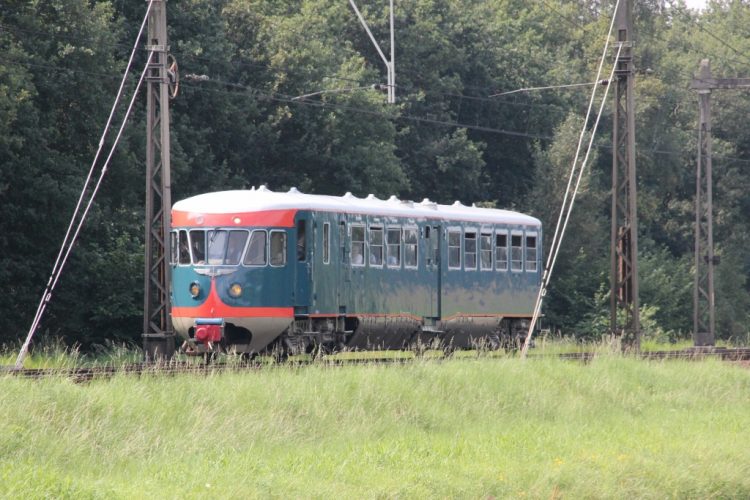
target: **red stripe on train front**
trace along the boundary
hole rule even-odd
[[[172,227],[188,226],[203,227],[229,227],[236,226],[240,227],[249,226],[284,227],[294,227],[294,219],[297,209],[291,209],[289,210],[272,210],[253,212],[237,213],[209,214],[196,212],[172,211]]]
[[[207,318],[211,317],[224,318],[253,317],[287,317],[291,318],[295,315],[293,307],[234,307],[222,304],[216,306],[212,309],[201,306],[195,307],[172,307],[172,316],[175,317],[196,318],[194,317]]]

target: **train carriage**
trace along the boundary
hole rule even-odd
[[[541,276],[542,225],[538,219],[511,211],[432,203],[426,199],[420,203],[398,199],[358,198],[348,193],[341,197],[304,194],[295,189],[277,193],[264,188],[203,194],[175,203],[172,213],[172,324],[189,352],[202,353],[222,349],[251,354],[272,350],[283,355],[319,349],[402,349],[417,343],[439,342],[446,347],[469,348],[481,343],[494,347],[516,336],[529,324]]]

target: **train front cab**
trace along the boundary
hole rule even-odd
[[[234,227],[223,225],[178,227],[172,233],[172,319],[175,330],[185,342],[182,348],[198,353],[222,349],[242,353],[256,353],[262,351],[289,327],[294,318],[293,296],[290,292],[294,278],[296,258],[292,228],[283,226],[241,226],[241,217]]]

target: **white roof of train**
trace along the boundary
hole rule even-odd
[[[358,198],[349,193],[340,197],[324,195],[304,194],[293,188],[286,192],[274,192],[262,186],[257,189],[214,192],[198,195],[178,202],[173,205],[173,211],[212,214],[221,214],[244,213],[260,211],[293,209],[338,212],[399,217],[453,219],[489,223],[499,223],[540,226],[540,220],[524,214],[507,210],[482,208],[466,206],[457,201],[451,205],[441,205],[426,199],[421,202],[400,200],[394,196],[387,200],[380,199],[371,194],[365,198]]]

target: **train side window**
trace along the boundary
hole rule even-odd
[[[517,234],[513,233],[511,236],[511,271],[523,271],[523,247],[522,234]]]
[[[526,253],[525,257],[526,263],[526,268],[525,268],[527,272],[537,272],[537,237],[536,233],[526,233]]]
[[[189,233],[190,245],[190,249],[192,256],[192,264],[205,264],[206,255],[205,234],[205,230],[191,230]]]
[[[480,238],[480,264],[481,270],[492,270],[492,234],[482,232]]]
[[[382,267],[383,263],[383,227],[370,227],[369,236],[370,258],[369,262],[371,266],[378,267]]]
[[[344,263],[346,262],[346,224],[343,220],[339,224],[339,242],[341,258],[341,262]]]
[[[415,228],[404,228],[404,264],[405,268],[417,268],[418,264],[418,230]]]
[[[297,261],[305,261],[306,257],[306,220],[299,220],[297,223],[297,243],[296,247],[297,253]]]
[[[433,229],[433,238],[431,238],[432,254],[432,261],[433,265],[437,265],[440,261],[439,250],[439,229],[436,225]]]
[[[495,248],[496,270],[499,271],[508,271],[508,237],[507,232],[497,232],[495,240],[496,244]]]
[[[401,228],[387,228],[387,263],[388,267],[393,267],[398,268],[401,264]]]
[[[274,267],[280,267],[286,265],[286,258],[287,236],[285,231],[280,231],[276,230],[270,232],[270,265]]]
[[[175,254],[176,258],[174,263],[178,263],[182,265],[188,265],[191,263],[190,254],[190,249],[187,231],[181,229],[179,232],[175,232],[176,238],[176,245],[173,249],[173,254]]]
[[[352,266],[365,266],[365,230],[364,226],[358,225],[351,225],[351,262]]]
[[[178,262],[178,231],[170,231],[170,264],[173,265]]]
[[[456,230],[448,230],[448,269],[461,269],[461,232]]]
[[[324,264],[328,264],[330,261],[330,224],[326,222],[323,226],[323,260]]]
[[[465,270],[476,270],[477,264],[477,251],[476,232],[472,231],[467,231],[464,235],[464,264]]]
[[[262,230],[256,230],[252,232],[243,263],[244,265],[253,266],[265,266],[267,261],[267,250],[266,239],[267,241],[266,231]]]

